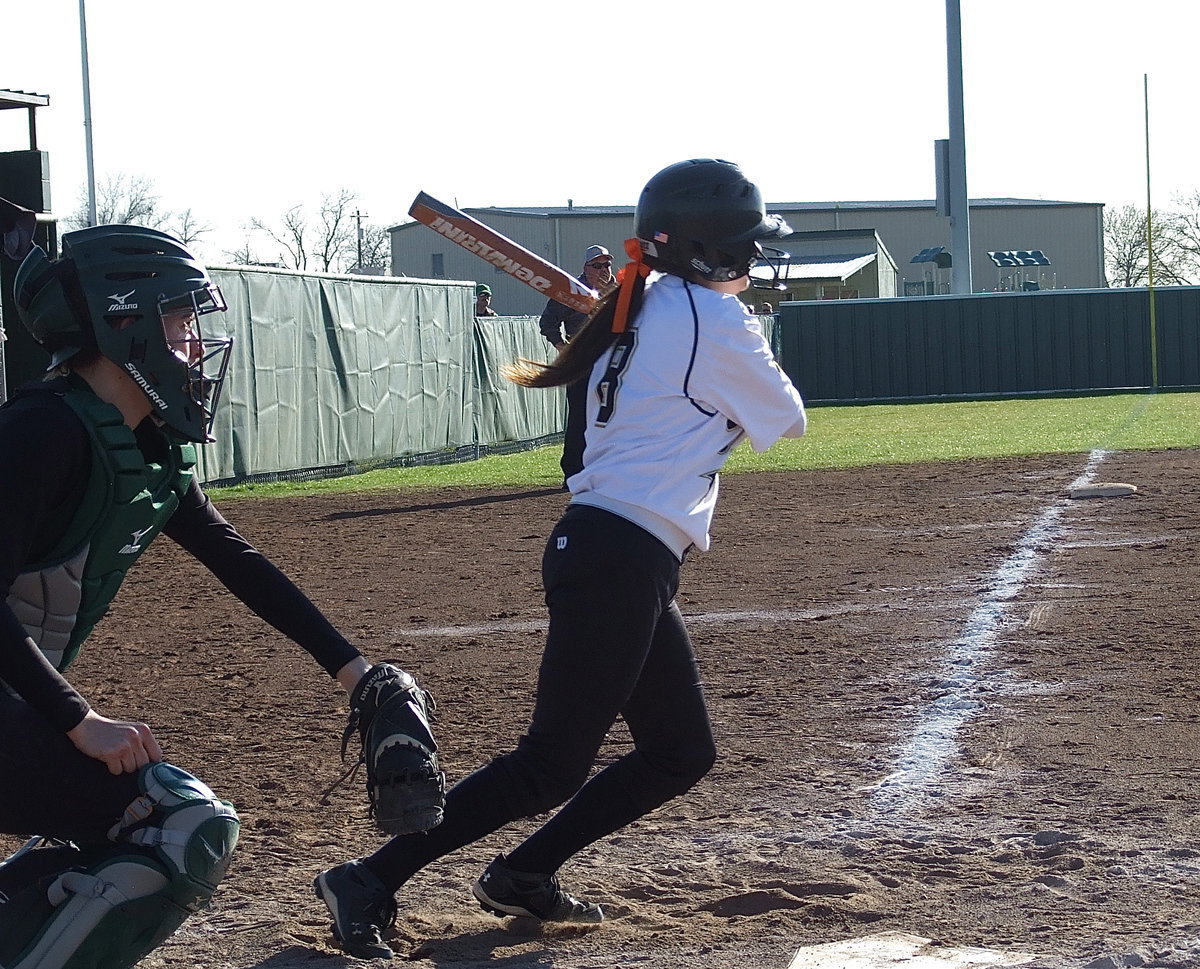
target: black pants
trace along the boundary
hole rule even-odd
[[[566,387],[566,419],[564,433],[563,451],[560,463],[564,476],[564,480],[582,470],[587,416],[586,412],[588,380],[582,379]]]
[[[543,813],[571,800],[508,857],[515,870],[550,874],[578,850],[632,822],[693,786],[715,762],[715,749],[695,655],[675,601],[680,564],[666,547],[639,527],[601,510],[571,505],[552,533],[543,556],[543,577],[550,622],[531,724],[513,752],[498,757],[448,791],[444,821],[429,833],[395,837],[365,862],[393,890],[430,862],[517,819]],[[625,718],[635,748],[588,780],[599,747],[618,716]]]
[[[108,830],[119,820],[127,806],[140,794],[136,773],[111,774],[104,763],[80,753],[63,733],[22,700],[0,690],[0,832],[25,836],[41,835],[84,844],[105,841]]]

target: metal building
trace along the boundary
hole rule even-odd
[[[897,296],[899,269],[877,232],[871,229],[831,229],[795,232],[784,239],[772,241],[771,246],[791,253],[791,260],[779,270],[778,284],[783,289],[772,295],[761,292],[748,292],[744,299],[757,303],[767,299],[777,308],[780,302],[831,299],[883,298]],[[776,271],[763,265],[752,271],[752,276],[770,279]]]
[[[971,200],[972,270],[975,292],[1029,288],[1034,281],[1039,289],[1083,289],[1104,287],[1102,203],[999,198]],[[768,211],[783,215],[798,235],[780,242],[780,247],[797,253],[798,261],[817,260],[833,265],[835,256],[846,254],[844,231],[880,240],[874,273],[893,260],[896,270],[894,294],[946,292],[947,283],[945,266],[911,261],[924,250],[949,246],[949,220],[936,214],[934,200],[920,201],[768,203]],[[568,206],[465,209],[467,213],[534,252],[572,272],[581,272],[585,248],[596,243],[610,248],[618,265],[624,264],[623,242],[633,233],[633,206]],[[488,283],[494,292],[493,305],[501,315],[539,315],[546,302],[535,291],[414,221],[390,227],[393,275],[438,279],[465,279]],[[1033,274],[1026,268],[1018,280],[1010,268],[996,266],[990,251],[1041,250],[1050,262]],[[835,286],[831,275],[825,296],[871,292],[852,285]],[[806,239],[803,233],[826,233],[824,253],[814,252],[815,237]],[[884,279],[875,295],[887,296],[889,287]],[[819,293],[801,298],[823,298]]]

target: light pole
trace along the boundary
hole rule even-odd
[[[963,104],[961,25],[959,0],[946,0],[947,66],[949,119],[948,184],[952,264],[951,269],[951,292],[957,294],[970,294],[973,290],[970,242],[969,207],[966,172],[965,126]]]
[[[1154,251],[1150,170],[1150,130],[1149,119],[1148,74],[1144,74],[1144,105],[1146,172],[1146,226],[1148,261],[1148,297],[1151,376],[1151,388],[1157,390],[1158,386],[1158,364],[1155,292],[1154,285]]]
[[[89,65],[86,30],[85,0],[79,0],[79,15],[82,68],[83,101],[86,157],[89,225],[93,226],[97,224],[97,212],[92,134]]]

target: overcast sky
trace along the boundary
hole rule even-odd
[[[372,224],[401,223],[418,190],[464,206],[633,204],[644,182],[659,168],[687,157],[720,156],[740,163],[772,202],[928,199],[934,195],[933,141],[947,137],[945,0],[857,0],[853,3],[736,4],[703,0],[516,0],[503,4],[488,0],[349,0],[321,5],[273,0],[86,0],[96,176],[139,175],[152,179],[165,209],[185,209],[213,228],[200,250],[210,261],[243,243],[251,216],[270,222],[296,203],[316,210],[322,195],[348,188]],[[1048,0],[1011,3],[962,0],[968,186],[971,197],[1015,197],[1145,205],[1146,157],[1143,76],[1149,75],[1150,167],[1154,206],[1169,208],[1175,196],[1200,190],[1197,113],[1200,6],[1191,0]],[[0,9],[0,88],[36,92],[52,99],[38,114],[39,147],[50,153],[53,206],[61,216],[75,208],[86,181],[78,0],[6,1]],[[25,112],[0,112],[0,151],[27,148]]]

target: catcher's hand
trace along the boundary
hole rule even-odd
[[[371,815],[380,830],[392,835],[422,832],[433,828],[442,821],[444,802],[444,773],[439,769],[436,744],[429,725],[434,705],[432,698],[406,671],[392,664],[382,663],[372,667],[356,687],[350,699],[351,711],[342,742],[343,760],[351,737],[357,727],[362,743],[359,764],[365,764]]]

